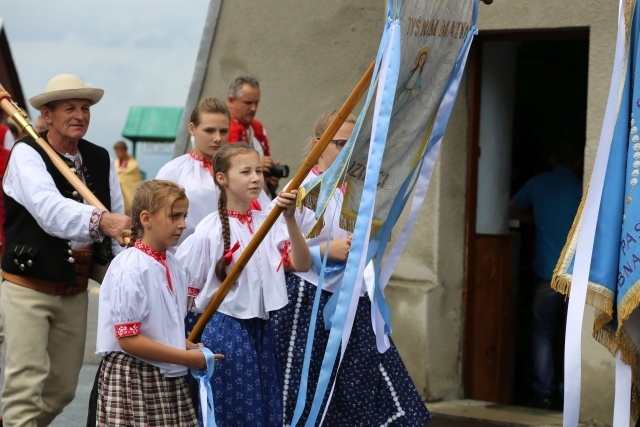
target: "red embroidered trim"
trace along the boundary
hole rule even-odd
[[[207,160],[202,156],[197,156],[193,150],[190,153],[191,158],[195,160],[200,162],[202,167],[208,169],[211,175],[212,177],[213,175],[213,165],[212,161]]]
[[[105,211],[96,208],[92,212],[91,217],[90,215],[89,231],[92,241],[97,242],[102,241],[102,236],[99,229],[99,225],[101,218]]]
[[[200,291],[200,289],[192,287],[188,287],[188,297],[195,297],[199,295]]]
[[[162,264],[165,269],[167,278],[168,285],[169,289],[173,292],[172,282],[169,268],[166,262],[166,252],[160,253],[141,242],[141,240],[136,240],[134,244],[135,248],[140,250]]]
[[[276,270],[277,273],[283,264],[287,267],[291,266],[291,262],[289,254],[291,245],[289,241],[285,241],[284,245],[282,249],[280,249],[281,256],[281,260]]]
[[[140,330],[141,322],[127,322],[129,323],[115,324],[115,334],[117,339],[124,337],[140,335]]]
[[[228,216],[231,217],[236,218],[243,224],[247,225],[248,228],[251,234],[253,234],[252,225],[251,227],[252,221],[252,212],[250,208],[245,214],[230,210],[227,211]]]

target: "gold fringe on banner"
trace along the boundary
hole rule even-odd
[[[574,257],[576,251],[578,234],[580,227],[582,216],[584,206],[588,192],[588,186],[584,192],[565,244],[560,255],[559,259],[553,272],[551,287],[555,290],[565,295],[569,295],[571,283],[571,276],[568,272],[569,267]]]
[[[633,285],[627,292],[622,300],[618,306],[618,322],[621,324],[629,318],[633,311],[637,309],[640,304],[640,281],[636,281]]]
[[[631,410],[633,419],[637,419],[640,414],[640,390],[638,382],[638,351],[631,337],[620,327],[617,332],[611,325],[607,324],[600,329],[593,331],[593,338],[604,347],[615,357],[618,350],[620,350],[622,361],[630,366],[632,371],[632,385]]]

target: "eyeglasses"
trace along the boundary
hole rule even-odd
[[[342,148],[346,145],[347,141],[348,140],[340,139],[331,140],[336,146],[338,150],[342,150]]]

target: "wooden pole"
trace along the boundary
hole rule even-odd
[[[281,213],[283,209],[275,205],[265,221],[257,231],[230,271],[227,277],[220,286],[188,337],[191,342],[198,341],[207,322],[216,311],[241,273],[245,266]],[[319,158],[368,88],[372,77],[375,63],[372,63],[358,83],[314,148],[308,156],[286,189],[287,192],[298,189]]]
[[[16,104],[12,101],[8,92],[0,84],[0,106],[14,121],[23,131],[26,134],[35,140],[38,145],[45,151],[55,166],[87,203],[101,210],[108,211],[106,208],[88,188],[84,183],[70,168],[55,151],[48,142],[43,139],[26,119],[25,115]]]

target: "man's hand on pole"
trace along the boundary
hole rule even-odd
[[[99,228],[102,233],[107,236],[115,239],[121,246],[125,246],[125,237],[128,238],[131,236],[131,218],[127,215],[115,213],[104,212],[99,223]]]

